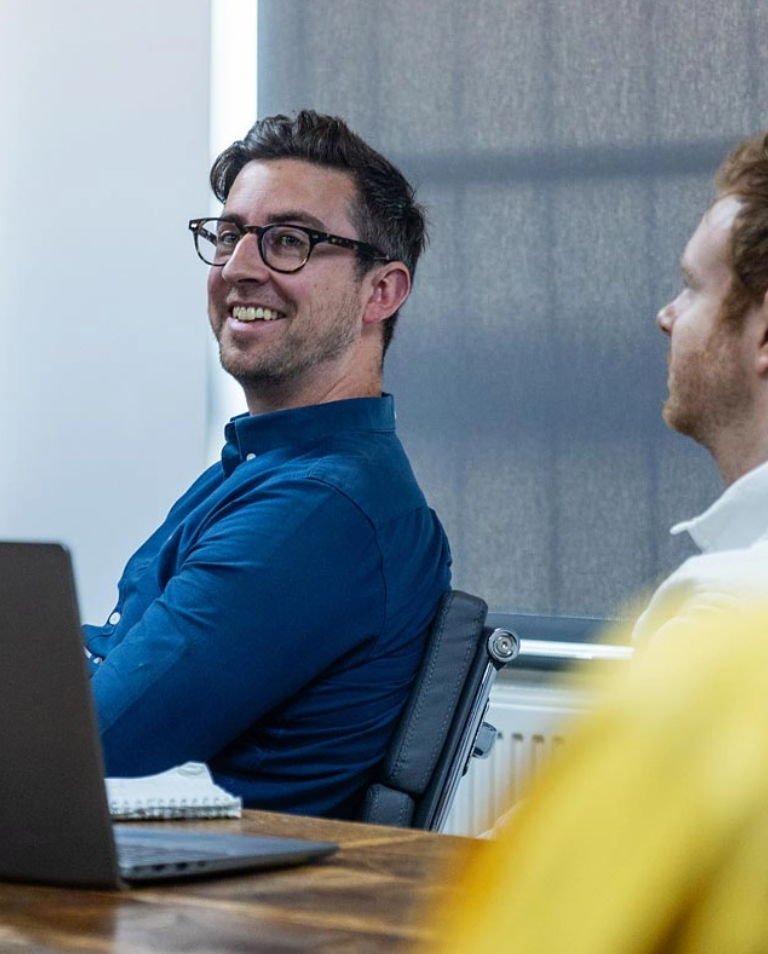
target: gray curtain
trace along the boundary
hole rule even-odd
[[[691,551],[687,541],[668,536],[669,524],[702,510],[722,489],[710,457],[688,440],[668,433],[659,416],[666,389],[666,343],[654,323],[657,310],[679,287],[679,255],[711,195],[711,174],[735,140],[768,124],[768,6],[752,0],[481,0],[464,4],[450,0],[261,0],[259,7],[259,112],[265,114],[308,106],[338,115],[403,168],[430,210],[431,240],[387,360],[387,388],[396,394],[400,430],[419,477],[449,533],[455,557],[455,584],[482,595],[496,610],[615,615]]]

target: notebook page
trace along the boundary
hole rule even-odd
[[[214,783],[208,768],[204,763],[189,762],[158,774],[132,778],[108,777],[106,781],[107,798],[111,815],[115,819],[123,820],[215,818],[222,817],[240,817],[242,809],[242,800],[232,795]]]

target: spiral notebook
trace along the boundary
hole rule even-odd
[[[239,817],[242,812],[242,800],[226,791],[215,783],[205,763],[189,762],[155,775],[131,778],[110,777],[106,779],[107,800],[112,818],[116,820],[167,819],[197,819]]]

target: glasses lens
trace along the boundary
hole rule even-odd
[[[197,251],[206,263],[214,265],[224,265],[229,258],[243,233],[235,223],[218,219],[208,219],[203,222],[196,232]]]
[[[288,272],[297,270],[305,264],[311,251],[311,243],[308,235],[299,229],[290,226],[276,225],[265,229],[262,236],[262,250],[265,261],[268,266],[281,271]]]

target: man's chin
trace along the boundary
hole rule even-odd
[[[662,409],[662,417],[667,426],[672,430],[682,435],[697,440],[697,424],[690,414],[686,414],[680,406],[668,398],[665,402]]]
[[[233,355],[225,352],[220,354],[220,362],[222,369],[246,390],[260,387],[272,387],[283,382],[291,377],[288,368],[279,365],[263,362],[259,363],[237,354]]]
[[[225,372],[243,386],[247,381],[254,376],[258,377],[258,369],[254,368],[253,362],[247,360],[244,355],[233,354],[220,349],[219,359],[221,367]]]
[[[679,421],[681,417],[680,410],[670,395],[664,402],[662,408],[662,417],[667,426],[671,429],[676,431],[679,430]]]

